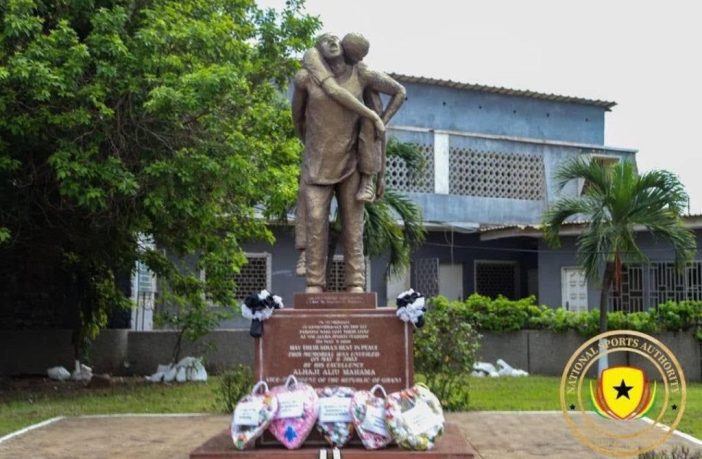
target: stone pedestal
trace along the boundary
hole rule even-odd
[[[389,393],[409,387],[413,384],[413,360],[412,327],[396,318],[395,308],[376,308],[375,303],[375,294],[326,293],[322,294],[298,294],[295,298],[295,309],[285,309],[277,311],[264,323],[264,336],[256,340],[255,351],[255,379],[266,381],[270,387],[284,383],[288,375],[293,374],[298,380],[306,382],[316,388],[335,385],[368,390],[375,384],[382,384]]]
[[[480,457],[475,450],[463,437],[459,429],[455,424],[446,423],[444,435],[438,440],[434,449],[430,451],[411,451],[392,446],[379,450],[366,450],[361,447],[352,445],[341,450],[341,459],[400,459],[404,458],[445,459],[472,459]],[[280,445],[243,451],[235,450],[229,431],[224,431],[212,438],[190,453],[190,459],[223,459],[228,458],[253,459],[319,459],[319,449],[327,449],[327,458],[332,459],[330,447],[306,445],[297,450],[288,450]]]

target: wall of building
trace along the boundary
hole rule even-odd
[[[605,111],[602,107],[544,100],[527,97],[506,95],[459,89],[427,84],[406,83],[407,100],[393,120],[394,125],[428,127],[444,130],[455,130],[534,138],[540,138],[603,145]]]
[[[390,126],[389,135],[403,142],[431,146],[429,166],[415,186],[400,177],[399,189],[405,192],[423,208],[425,220],[440,222],[475,222],[485,224],[510,224],[539,223],[543,212],[549,203],[562,196],[578,194],[578,186],[574,181],[561,188],[554,178],[555,173],[563,163],[586,154],[594,153],[627,160],[633,160],[634,152],[629,150],[562,145],[510,139],[498,139],[475,136],[409,131]],[[501,188],[505,194],[482,196],[465,189],[470,184],[479,187]],[[491,155],[477,165],[473,165],[466,157],[468,150],[480,156]],[[393,184],[395,168],[388,167],[387,182]],[[515,189],[522,191],[524,195],[517,198],[509,197]],[[511,157],[510,161],[501,164],[496,160],[501,157]],[[483,172],[474,174],[467,171],[476,167]],[[442,144],[437,136],[444,136]]]
[[[519,285],[519,297],[526,296],[530,293],[528,289],[528,271],[537,268],[537,241],[526,238],[481,242],[477,233],[469,234],[448,230],[428,232],[425,244],[413,254],[412,259],[429,258],[438,258],[439,263],[462,265],[463,277],[462,289],[465,297],[475,291],[474,274],[475,261],[513,261],[518,265]],[[282,297],[286,305],[292,305],[295,292],[304,292],[305,283],[303,278],[295,276],[294,269],[298,253],[293,244],[292,227],[279,226],[273,228],[276,239],[274,246],[264,243],[248,243],[243,246],[247,252],[267,252],[272,254],[272,273],[271,290]],[[371,260],[370,274],[372,291],[377,293],[379,305],[385,305],[387,292],[387,283],[385,276],[387,265],[387,257],[379,257]],[[246,322],[238,318],[221,323],[224,328],[248,326]]]
[[[566,267],[577,266],[576,245],[576,237],[561,237],[561,247],[557,249],[552,249],[540,238],[538,244],[539,252],[538,256],[539,276],[539,299],[541,303],[554,307],[561,306],[561,268]],[[639,246],[652,262],[661,261],[674,261],[674,253],[668,244],[656,239],[649,233],[638,233],[637,240]],[[591,309],[599,307],[600,288],[597,282],[588,281],[588,303]],[[698,249],[695,259],[702,260],[702,230],[695,230]]]
[[[440,263],[459,264],[463,265],[463,288],[464,298],[475,292],[475,261],[488,261],[515,262],[518,267],[519,283],[517,297],[523,297],[528,295],[528,270],[537,268],[536,242],[527,238],[519,239],[509,239],[493,241],[481,242],[477,233],[468,234],[450,230],[438,231],[434,230],[428,233],[425,244],[413,254],[413,259],[430,258],[438,258]]]

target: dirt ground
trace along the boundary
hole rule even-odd
[[[0,443],[0,458],[168,458],[188,458],[189,452],[214,435],[227,428],[230,420],[228,416],[194,415],[134,416],[64,418],[48,425],[22,434]],[[587,458],[600,457],[574,439],[568,431],[560,413],[468,412],[447,415],[447,420],[458,423],[465,436],[473,445],[484,459],[545,457],[550,458]],[[666,444],[666,449],[676,445],[684,445],[694,451],[702,450],[702,446],[674,435]]]

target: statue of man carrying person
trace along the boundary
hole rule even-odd
[[[336,196],[342,223],[342,238],[344,249],[346,288],[348,292],[363,292],[365,284],[365,260],[363,254],[363,231],[364,203],[382,197],[384,190],[385,126],[405,100],[405,88],[385,73],[370,70],[361,60],[368,53],[369,43],[361,34],[347,34],[342,41],[332,34],[323,34],[318,38],[315,48],[307,51],[303,59],[303,69],[295,75],[292,109],[296,132],[303,141],[305,148],[296,220],[296,246],[301,252],[296,271],[306,276],[306,293],[321,293],[326,285],[326,267],[327,245],[331,199]],[[379,93],[388,94],[391,99],[383,111]]]

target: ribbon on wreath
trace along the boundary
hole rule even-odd
[[[419,292],[409,289],[409,290],[401,293],[396,300],[397,310],[396,314],[403,322],[410,322],[418,328],[420,328],[425,324],[424,315],[426,311],[424,296]]]
[[[257,338],[263,336],[263,322],[272,316],[274,310],[284,308],[283,302],[281,296],[273,295],[265,289],[257,294],[250,294],[241,305],[241,312],[243,317],[251,320],[250,336]]]

